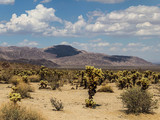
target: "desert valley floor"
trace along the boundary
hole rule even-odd
[[[22,100],[19,104],[35,110],[40,112],[47,120],[160,120],[160,107],[157,109],[151,114],[143,114],[137,115],[129,114],[129,115],[125,113],[125,109],[122,103],[120,98],[119,100],[120,94],[124,91],[122,90],[118,90],[118,89],[114,83],[108,83],[113,87],[114,93],[103,93],[97,92],[95,96],[94,95],[94,99],[99,106],[98,106],[94,109],[86,108],[84,102],[85,104],[85,100],[88,96],[87,90],[85,90],[82,88],[77,89],[74,90],[70,89],[74,86],[68,85],[64,85],[61,89],[61,90],[38,89],[39,87],[38,83],[31,83],[31,85],[35,88],[35,92],[30,93],[32,98],[33,96],[33,99],[22,99]],[[11,91],[10,84],[0,84],[0,94],[1,96],[0,101],[0,105],[9,102],[8,96]],[[62,111],[55,111],[50,102],[50,97],[54,97],[62,101],[64,106],[64,110]],[[153,85],[148,89],[153,93],[154,93],[155,98],[160,100],[160,92],[157,90],[160,89],[160,85]]]

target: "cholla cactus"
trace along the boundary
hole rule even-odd
[[[40,77],[40,80],[46,79],[44,78],[47,76],[48,72],[48,68],[44,67],[46,66],[41,66],[39,73]]]
[[[88,84],[88,90],[89,88],[88,92],[89,96],[89,101],[93,101],[93,96],[95,95],[96,91],[96,90],[98,83],[99,78],[102,78],[103,77],[103,73],[101,69],[95,68],[93,67],[95,66],[86,66],[86,72],[85,70],[87,82]],[[89,107],[88,105],[91,105],[92,108],[92,105],[87,103],[86,102],[86,106]]]
[[[22,78],[23,82],[28,83],[29,83],[28,77],[29,76],[26,75],[22,76]]]
[[[15,105],[19,100],[20,102],[22,98],[20,94],[18,93],[10,93],[9,98],[10,96],[10,101],[12,101]]]
[[[41,80],[40,83],[41,87],[40,85],[40,88],[47,88],[48,82],[48,81]]]
[[[11,93],[17,93],[18,88],[15,86],[12,87],[13,92]]]
[[[86,106],[87,107],[95,108],[96,106],[96,102],[93,101],[93,99],[87,99],[85,100]]]
[[[137,80],[137,85],[139,85],[140,86],[142,90],[146,90],[149,86],[150,85],[150,81],[146,78],[144,78],[140,79],[138,82]]]

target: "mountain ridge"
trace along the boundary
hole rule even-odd
[[[33,64],[50,66],[50,67],[67,66],[83,66],[87,65],[102,66],[152,66],[153,64],[141,58],[133,56],[113,55],[109,55],[102,53],[93,53],[82,50],[79,50],[69,45],[55,45],[57,46],[53,46],[46,48],[42,48],[20,47],[14,46],[4,47],[0,47],[0,59],[2,59],[14,62],[21,62]],[[45,64],[42,63],[44,62]]]

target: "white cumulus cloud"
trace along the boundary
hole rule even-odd
[[[38,44],[38,43],[34,41],[30,41],[26,39],[21,42],[17,44],[20,46],[27,46],[31,47],[39,45]]]
[[[41,3],[48,3],[52,1],[53,0],[45,0],[41,1]]]
[[[42,4],[38,4],[35,9],[26,11],[26,14],[22,14],[19,16],[18,16],[15,14],[12,15],[12,17],[9,22],[7,22],[4,24],[0,24],[0,34],[6,33],[11,34],[17,33],[32,34],[40,33],[42,34],[45,30],[49,29],[50,25],[50,23],[55,22],[62,22],[62,20],[55,15],[55,10],[52,8],[47,8],[42,5]],[[52,27],[53,29],[53,26]]]
[[[0,4],[14,4],[15,0],[0,0]]]
[[[83,17],[83,15],[79,15],[77,20],[78,21],[74,22],[63,20],[55,15],[55,9],[53,8],[47,8],[42,5],[42,4],[38,4],[35,9],[26,11],[26,13],[19,16],[15,14],[13,14],[10,20],[10,21],[4,23],[0,21],[0,34],[36,34],[44,36],[57,36],[64,37],[68,36],[72,37],[89,36],[97,36],[101,35],[108,36],[124,36],[147,37],[160,37],[160,8],[156,6],[146,6],[142,5],[136,6],[132,6],[126,9],[122,10],[113,11],[109,13],[98,11],[89,12],[87,15],[88,19]],[[55,23],[57,22],[61,23],[58,25]]]

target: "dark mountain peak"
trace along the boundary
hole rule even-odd
[[[109,60],[113,62],[125,62],[132,58],[131,56],[123,56],[117,55],[114,55],[110,56],[105,56],[104,59]]]
[[[44,49],[44,53],[45,52],[53,54],[54,54],[58,55],[56,56],[57,58],[69,56],[73,56],[78,54],[82,52],[83,51],[80,51],[73,47],[69,45],[58,45]]]

